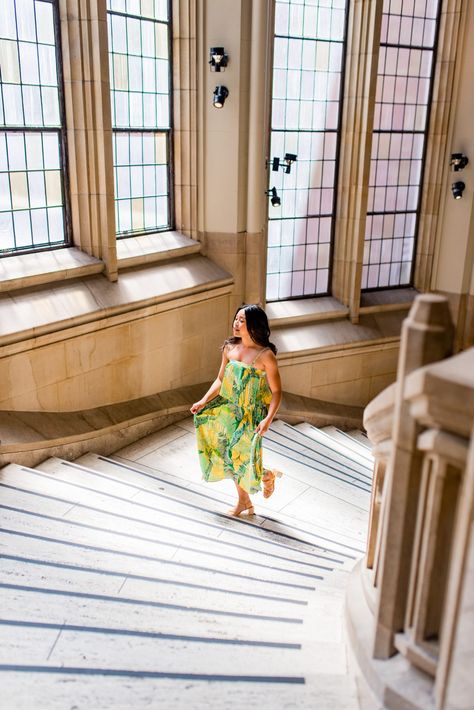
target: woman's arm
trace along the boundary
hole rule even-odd
[[[280,406],[282,396],[281,389],[281,381],[276,357],[270,349],[262,357],[262,364],[264,365],[269,386],[272,393],[272,398],[269,407],[267,416],[257,425],[256,432],[260,435],[265,434],[272,422]]]
[[[223,350],[221,363],[218,375],[205,395],[198,401],[193,404],[190,410],[192,414],[198,413],[205,405],[208,402],[217,396],[221,387],[225,368],[228,362],[227,345]]]

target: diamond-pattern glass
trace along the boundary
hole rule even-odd
[[[411,284],[419,210],[426,136],[429,116],[429,106],[435,57],[439,0],[384,0],[374,122],[374,131],[370,172],[362,281],[362,289],[369,289],[406,286]]]
[[[110,71],[114,158],[116,220],[117,236],[122,237],[167,229],[171,227],[169,159],[170,107],[170,39],[169,8],[167,0],[108,0],[109,65]]]
[[[61,123],[61,100],[58,73],[58,51],[55,27],[57,4],[51,0],[0,0],[0,127],[0,245],[0,255],[61,245],[66,242],[62,172],[63,160],[63,127]]]

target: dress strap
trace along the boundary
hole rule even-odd
[[[255,363],[265,351],[269,350],[269,347],[265,347],[259,351],[251,363],[252,367]]]

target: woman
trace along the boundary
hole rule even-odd
[[[264,497],[272,496],[275,478],[282,475],[277,471],[263,470],[262,463],[261,436],[265,434],[278,410],[281,400],[281,383],[276,358],[276,347],[269,341],[270,329],[265,311],[257,305],[245,305],[236,312],[233,323],[233,336],[224,342],[222,360],[218,376],[202,399],[192,405],[191,411],[194,415],[200,463],[205,481],[216,481],[231,477],[235,481],[238,495],[237,505],[229,513],[234,516],[255,514],[249,494],[259,492],[263,480]]]

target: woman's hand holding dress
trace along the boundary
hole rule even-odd
[[[190,411],[193,415],[199,412],[205,406],[206,402],[202,400],[199,400],[199,401],[195,403],[191,406]]]
[[[261,420],[255,430],[258,435],[262,436],[266,433],[269,428],[271,423],[271,419],[269,417],[265,417],[265,418]]]

